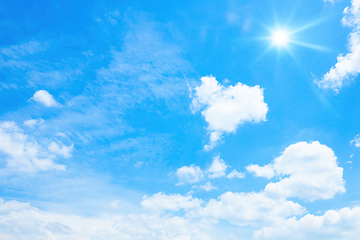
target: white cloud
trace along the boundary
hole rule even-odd
[[[118,214],[114,213],[110,214],[103,214],[84,217],[83,216],[60,214],[43,211],[26,203],[15,201],[10,201],[4,202],[1,198],[0,203],[0,239],[12,240],[13,239],[78,239],[137,240],[147,239],[152,240],[176,240],[191,239],[208,240],[212,239],[214,232],[209,223],[196,221],[189,219],[178,217],[143,214]]]
[[[342,1],[340,0],[323,0],[323,2],[328,3],[334,4],[335,2]]]
[[[184,196],[179,194],[175,194],[167,195],[160,193],[156,193],[158,194],[155,194],[150,197],[144,196],[144,200],[140,203],[144,208],[156,211],[178,211],[182,209],[186,209],[184,210],[200,207],[202,203],[202,200],[193,197],[189,195],[188,196]]]
[[[217,178],[225,176],[225,172],[228,167],[225,163],[224,160],[220,159],[220,156],[217,156],[213,158],[213,162],[212,163],[207,171],[208,175],[208,178]]]
[[[218,188],[214,186],[209,182],[206,183],[206,184],[199,186],[199,188],[206,191],[207,192],[217,189]]]
[[[352,141],[349,143],[352,144],[356,147],[360,147],[360,135],[358,135],[360,134],[356,135]],[[351,157],[352,159],[352,156]]]
[[[7,157],[7,168],[22,172],[32,172],[50,170],[50,169],[65,170],[65,165],[54,164],[55,155],[51,154],[48,150],[41,145],[30,136],[24,134],[22,129],[21,129],[13,122],[0,122],[0,152],[4,153]],[[63,145],[62,145],[62,154],[71,154],[63,150],[69,148]],[[56,155],[60,155],[57,152]],[[70,158],[70,155],[66,156]]]
[[[298,220],[294,217],[276,223],[270,227],[265,227],[257,231],[255,231],[253,236],[255,240],[276,239],[280,240],[291,239],[297,240],[308,239],[321,239],[344,240],[358,239],[360,235],[360,207],[351,208],[344,208],[337,211],[333,210],[329,210],[323,216],[317,216],[309,214],[303,217]]]
[[[311,143],[301,142],[291,145],[285,149],[281,156],[277,157],[274,161],[273,166],[275,172],[277,176],[288,176],[277,182],[268,184],[265,189],[268,194],[285,197],[297,197],[313,201],[319,199],[329,199],[338,193],[344,193],[345,191],[343,176],[343,169],[337,165],[337,158],[332,149],[316,141]]]
[[[58,103],[54,100],[53,96],[46,91],[44,90],[40,90],[36,92],[35,93],[31,99],[36,102],[42,103],[44,105],[48,107],[54,107],[58,106]]]
[[[15,68],[21,68],[23,69],[28,67],[32,65],[32,63],[26,61],[25,62],[23,58],[28,55],[32,55],[38,52],[44,51],[47,47],[47,43],[41,42],[43,43],[41,43],[34,41],[30,41],[17,45],[13,45],[9,47],[5,48],[0,48],[0,68],[6,67]]]
[[[42,119],[31,119],[24,121],[24,125],[30,127],[34,127],[36,125],[40,125],[44,123],[44,120]]]
[[[239,125],[243,124],[246,122],[253,122],[257,123],[266,120],[266,116],[268,109],[267,105],[264,101],[263,90],[258,85],[251,87],[241,83],[238,83],[234,86],[227,87],[221,86],[213,76],[201,77],[202,84],[195,88],[191,107],[193,112],[194,113],[202,109],[202,114],[208,123],[208,128],[210,135],[210,143],[204,147],[207,150],[212,149],[221,138],[224,133],[231,133],[235,132]]]
[[[360,6],[360,0],[352,0],[352,6],[345,8],[344,13],[345,15],[342,20],[342,25],[353,27],[353,30],[348,37],[348,45],[349,52],[345,56],[341,54],[337,57],[337,62],[334,67],[331,68],[329,72],[325,74],[321,80],[316,80],[320,88],[330,88],[337,92],[341,88],[345,81],[349,80],[352,76],[353,77],[357,76],[360,71]]]
[[[215,156],[211,164],[205,172],[200,167],[192,165],[188,166],[184,166],[178,169],[175,174],[179,179],[178,185],[181,185],[185,183],[196,183],[206,178],[211,179],[223,177],[227,176],[226,177],[230,179],[235,178],[244,178],[246,174],[241,173],[234,169],[226,176],[226,171],[230,166],[226,165],[225,161],[218,156]],[[208,187],[211,183],[206,184],[199,187],[204,189]],[[211,188],[211,190],[213,189],[215,188]]]
[[[259,177],[264,177],[270,179],[274,177],[274,170],[272,165],[266,165],[262,167],[256,164],[255,165],[251,164],[246,167],[245,167],[248,172],[253,174],[254,176]]]
[[[70,158],[72,154],[73,147],[74,145],[67,146],[63,144],[59,144],[55,142],[51,142],[48,148],[51,152],[62,156],[66,158]]]
[[[30,42],[26,42],[19,45],[14,45],[8,48],[1,48],[0,50],[1,54],[5,55],[5,56],[17,59],[21,57],[26,55],[33,54],[39,51],[45,50],[46,43],[41,43],[34,41],[28,41]]]
[[[235,168],[230,174],[228,174],[227,178],[231,179],[236,178],[245,178],[245,174],[237,171]]]
[[[178,169],[177,170],[176,175],[179,179],[180,180],[180,184],[187,183],[194,183],[198,182],[202,179],[204,175],[202,170],[198,166],[194,166],[193,164],[190,166],[184,166]]]
[[[244,226],[248,225],[253,226],[258,226],[265,223],[270,223],[291,216],[304,214],[306,210],[298,204],[281,198],[273,199],[275,198],[269,198],[264,192],[256,193],[236,193],[228,192],[221,195],[218,200],[212,199],[206,204],[206,206],[200,209],[196,209],[191,213],[195,216],[210,217],[218,219],[223,219],[237,225]]]

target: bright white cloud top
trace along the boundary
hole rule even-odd
[[[31,99],[36,102],[38,102],[46,106],[47,107],[54,107],[58,106],[58,104],[55,100],[51,94],[50,94],[45,90],[40,90],[36,92],[35,93]]]
[[[333,198],[335,194],[345,192],[343,176],[343,169],[337,165],[337,158],[332,149],[317,142],[308,143],[306,142],[299,142],[299,143],[288,146],[280,157],[275,158],[273,165],[274,172],[279,176],[286,176],[278,182],[268,184],[265,189],[266,192],[272,195],[276,195],[286,197],[297,197],[313,201],[320,199],[328,199]]]
[[[224,133],[234,133],[239,126],[247,122],[258,123],[266,120],[266,115],[268,110],[268,106],[264,101],[263,89],[258,85],[251,87],[241,83],[239,83],[234,86],[225,87],[219,84],[213,76],[201,77],[202,84],[195,88],[192,104],[193,113],[203,109],[201,113],[205,118],[208,123],[208,128],[210,135],[210,143],[204,147],[207,150],[212,149],[221,138]]]

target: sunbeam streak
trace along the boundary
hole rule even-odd
[[[299,41],[292,40],[288,41],[293,44],[294,44],[305,47],[317,50],[324,51],[328,51],[330,50],[326,47],[319,45],[307,43]]]

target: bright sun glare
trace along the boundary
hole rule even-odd
[[[286,31],[282,30],[277,30],[272,34],[272,38],[273,44],[277,45],[278,46],[284,46],[288,43],[290,39],[289,40],[289,35]]]

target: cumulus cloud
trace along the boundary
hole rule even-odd
[[[180,184],[187,183],[194,183],[198,182],[202,179],[204,175],[202,170],[198,166],[194,166],[194,164],[193,164],[189,166],[184,166],[178,169],[177,170],[175,175],[179,178],[180,182]]]
[[[256,164],[255,165],[251,164],[246,167],[245,167],[248,172],[253,174],[254,176],[259,177],[264,177],[270,179],[274,177],[274,170],[272,165],[268,165],[262,166],[262,167]]]
[[[352,141],[349,143],[352,144],[356,147],[360,147],[360,135],[358,135],[360,134],[356,135]]]
[[[22,129],[18,127],[16,123],[12,122],[0,122],[0,151],[7,156],[6,160],[7,162],[6,167],[21,172],[32,172],[43,171],[52,169],[61,170],[65,170],[65,166],[53,163],[57,155],[62,155],[65,157],[71,157],[70,153],[72,146],[68,147],[63,145],[57,149],[53,148],[54,152],[52,152],[44,146],[46,144],[40,144],[30,136],[25,134]]]
[[[206,184],[199,186],[199,188],[207,192],[217,189],[218,188],[214,186],[209,182],[206,183]]]
[[[337,58],[337,62],[334,67],[331,68],[329,72],[325,74],[321,80],[316,80],[317,84],[322,88],[330,88],[337,92],[341,88],[344,83],[353,77],[356,77],[360,71],[360,6],[360,0],[352,0],[352,6],[345,8],[344,13],[345,15],[342,20],[342,24],[353,28],[353,30],[348,37],[348,47],[349,51],[346,55],[340,54]],[[335,1],[328,1],[333,3]]]
[[[210,143],[204,147],[206,151],[212,149],[221,138],[224,133],[234,133],[239,126],[247,122],[252,122],[257,123],[266,120],[266,116],[268,109],[267,105],[264,101],[263,89],[258,86],[251,87],[241,83],[238,83],[234,86],[225,87],[219,84],[215,78],[211,76],[201,77],[202,84],[195,88],[193,96],[191,108],[194,113],[202,109],[201,114],[205,117],[210,135]]]
[[[227,175],[227,178],[231,179],[236,178],[245,178],[245,174],[237,171],[236,169],[235,169],[231,171],[230,174]]]
[[[265,187],[265,191],[269,194],[285,197],[297,197],[311,201],[314,201],[318,199],[329,199],[338,193],[344,193],[345,191],[343,176],[343,169],[337,165],[337,158],[332,149],[316,141],[311,143],[301,142],[291,145],[285,149],[281,156],[275,158],[273,165],[273,170],[278,177],[287,176],[280,181],[270,183]]]
[[[38,102],[46,106],[47,107],[54,107],[58,106],[58,103],[54,100],[53,96],[46,91],[44,90],[40,90],[36,92],[35,93],[31,99],[36,102]]]
[[[178,211],[182,209],[189,209],[193,208],[200,207],[202,203],[202,200],[193,197],[189,195],[190,196],[185,196],[178,194],[174,194],[168,195],[160,193],[156,193],[158,194],[155,194],[150,197],[144,196],[144,200],[140,203],[144,208],[156,211]]]
[[[185,183],[196,183],[204,179],[213,179],[227,176],[226,177],[230,179],[233,178],[244,178],[246,174],[241,173],[234,169],[226,176],[226,170],[231,167],[227,165],[223,159],[221,159],[219,155],[214,157],[212,162],[210,166],[209,166],[207,170],[203,170],[198,166],[194,166],[194,164],[188,166],[184,166],[178,169],[175,174],[178,177],[179,181],[178,185],[181,185]],[[205,184],[205,185],[199,187],[205,190],[205,186],[209,186]],[[211,190],[213,189],[215,188],[211,188]]]
[[[263,228],[254,232],[253,236],[255,240],[276,239],[280,240],[291,239],[297,240],[308,239],[321,239],[344,240],[358,239],[360,235],[360,207],[355,207],[353,208],[345,208],[338,210],[330,210],[321,216],[317,216],[308,214],[298,220],[294,217],[276,223],[272,226]]]
[[[220,156],[217,156],[213,158],[213,161],[208,170],[207,169],[208,174],[208,178],[217,178],[225,176],[225,172],[228,167],[225,163],[224,160],[220,159]]]
[[[259,226],[259,224],[267,223],[277,221],[290,216],[299,215],[303,215],[307,210],[295,202],[285,200],[284,198],[269,198],[264,192],[256,193],[238,193],[228,192],[223,194],[217,199],[211,199],[206,205],[206,206],[200,209],[195,209],[192,214],[204,217],[210,217],[218,219],[223,219],[240,226],[244,226],[248,225],[253,226]]]

